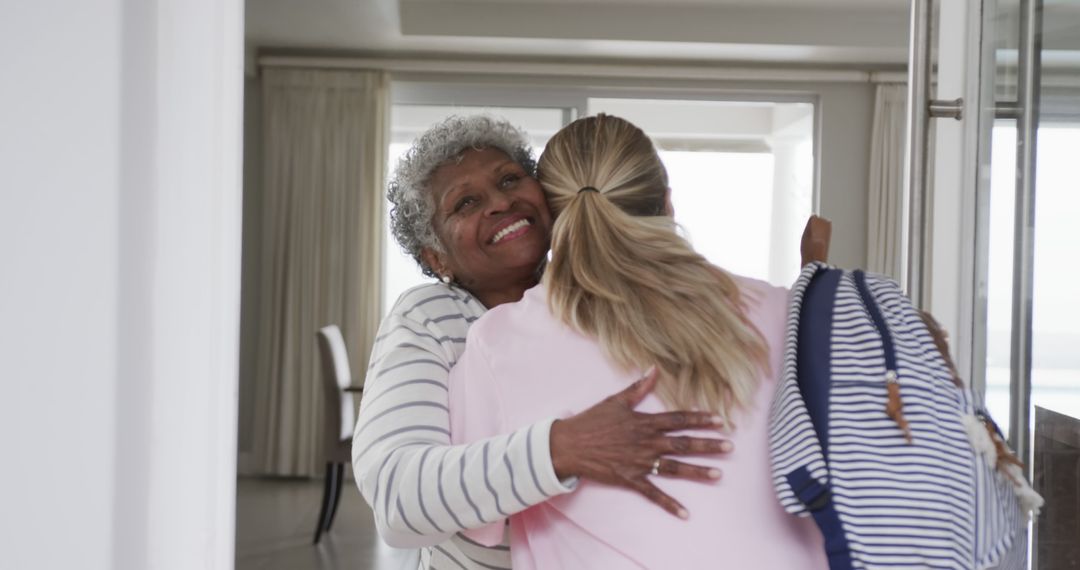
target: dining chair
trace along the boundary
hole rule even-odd
[[[329,532],[339,504],[344,480],[344,465],[351,460],[351,447],[355,416],[353,396],[345,391],[352,381],[347,349],[340,328],[336,325],[329,325],[320,329],[316,334],[322,369],[322,381],[325,403],[323,434],[326,471],[323,497],[313,543],[318,543],[323,533]]]

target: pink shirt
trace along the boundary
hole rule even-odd
[[[782,360],[788,292],[759,281],[737,278],[746,296],[750,317],[769,344],[771,375],[762,375],[752,408],[734,415],[737,430],[723,435],[734,442],[734,452],[719,458],[691,458],[687,461],[720,468],[724,474],[719,482],[707,483],[653,477],[654,483],[689,509],[689,520],[677,519],[635,492],[583,480],[574,492],[555,497],[509,518],[514,570],[599,568],[610,570],[627,568],[676,569],[690,568],[827,569],[821,535],[811,519],[800,519],[785,513],[774,495],[768,450],[768,420],[771,401]],[[465,443],[504,433],[553,415],[564,417],[583,411],[638,379],[642,371],[621,371],[608,362],[596,341],[570,330],[550,314],[543,285],[527,291],[521,302],[502,305],[486,313],[469,331],[467,349],[450,374],[451,433],[454,443]],[[484,545],[498,544],[504,535],[502,521],[464,533]],[[661,412],[667,408],[651,394],[637,409],[646,412]],[[532,473],[514,473],[517,487],[535,486]],[[488,469],[506,468],[495,457]],[[716,432],[697,432],[714,437]]]

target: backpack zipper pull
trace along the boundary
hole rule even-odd
[[[888,394],[888,401],[886,407],[886,413],[898,426],[901,430],[908,444],[912,444],[912,437],[909,424],[903,414],[903,404],[899,388],[897,373],[893,370],[887,370],[885,376]]]

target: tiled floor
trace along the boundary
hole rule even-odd
[[[237,487],[237,570],[414,570],[417,566],[415,554],[410,551],[391,549],[377,538],[370,510],[351,481],[347,483],[331,532],[323,537],[319,545],[312,545],[315,522],[318,515],[322,491],[322,480],[295,480],[240,478]]]

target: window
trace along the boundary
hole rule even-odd
[[[535,152],[539,155],[548,139],[576,113],[594,114],[604,112],[626,118],[641,127],[653,139],[668,171],[676,220],[696,248],[712,262],[735,273],[787,286],[795,280],[800,266],[799,237],[813,206],[814,153],[814,108],[811,102],[709,101],[583,97],[575,107],[476,107],[417,104],[395,105],[392,110],[388,174],[414,138],[449,115],[485,112],[503,116],[530,133]],[[401,252],[387,225],[385,249],[384,314],[403,291],[425,280],[412,258]]]
[[[1073,263],[1080,240],[1075,230],[1075,218],[1080,209],[1080,195],[1077,191],[1073,169],[1075,149],[1080,147],[1080,124],[1043,122],[1038,129],[1037,177],[1032,338],[1032,404],[1080,418],[1080,305],[1076,299]],[[994,128],[992,143],[986,355],[986,405],[1004,433],[1009,431],[1009,389],[1010,375],[1015,183],[1016,130],[1013,122],[1001,121]]]
[[[696,101],[590,98],[588,113],[604,112],[626,118],[642,128],[653,139],[668,171],[676,220],[696,249],[713,263],[735,273],[789,287],[800,271],[799,240],[813,204],[813,104],[797,102]]]

